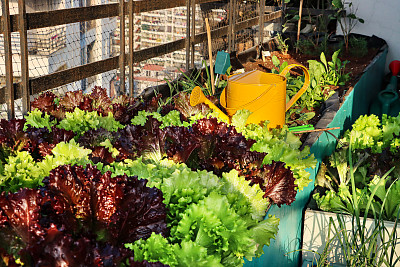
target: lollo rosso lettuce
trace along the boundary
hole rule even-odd
[[[166,224],[166,209],[160,189],[146,187],[147,181],[124,175],[111,178],[111,172],[103,174],[94,166],[89,165],[85,168],[78,166],[63,165],[51,171],[50,175],[43,180],[44,186],[39,189],[22,189],[15,193],[3,193],[0,197],[0,234],[3,238],[0,244],[5,250],[20,247],[20,251],[5,251],[10,255],[14,252],[14,257],[21,255],[20,261],[30,266],[115,266],[132,262],[132,266],[153,266],[145,263],[133,263],[133,254],[123,247],[123,243],[149,238],[153,232],[164,236],[168,235]],[[4,240],[11,242],[4,245]],[[16,235],[20,238],[11,238]]]

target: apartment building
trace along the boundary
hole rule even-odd
[[[32,30],[28,30],[28,56],[29,76],[33,78],[45,75],[66,69],[71,68],[110,57],[112,54],[112,38],[117,25],[117,18],[106,18],[87,22],[76,23]],[[28,13],[32,12],[47,11],[101,4],[96,2],[98,0],[26,0],[26,9]],[[59,88],[61,92],[76,90],[88,91],[96,85],[109,89],[111,84],[112,79],[116,77],[116,71],[109,71]],[[21,75],[21,57],[19,33],[13,31],[12,36],[13,70],[13,74],[17,82]],[[0,87],[4,86],[5,69],[4,44],[3,36],[0,34]],[[10,13],[14,14],[18,12],[18,0],[10,0]]]
[[[134,15],[134,39],[133,43],[135,51],[152,47],[182,39],[186,37],[186,7],[178,7],[142,13]],[[149,59],[139,64],[134,67],[135,72],[134,79],[135,92],[138,94],[144,89],[151,86],[155,86],[166,82],[166,80],[172,80],[178,77],[186,67],[186,54],[185,50],[180,50],[172,53]],[[195,30],[196,34],[205,31],[204,18],[199,6],[196,6],[195,15],[196,20],[195,25]],[[211,13],[211,19],[212,23],[217,24],[226,20],[227,15],[225,10],[221,9],[213,9]],[[200,68],[205,55],[209,55],[204,50],[203,44],[195,46],[195,65]],[[114,51],[119,51],[119,26],[120,22],[118,18],[117,27],[114,36]],[[129,25],[127,16],[125,23],[126,36],[129,36]],[[128,44],[128,38],[125,43]]]

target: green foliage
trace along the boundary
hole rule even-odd
[[[339,143],[336,151],[329,157],[329,161],[321,166],[316,183],[329,189],[324,195],[316,194],[313,196],[320,208],[326,211],[341,212],[349,214],[354,214],[353,203],[352,197],[356,197],[359,209],[364,212],[366,208],[368,197],[374,191],[376,195],[372,203],[375,210],[382,210],[380,216],[384,219],[394,220],[397,218],[400,204],[400,183],[398,179],[400,178],[400,167],[398,163],[399,153],[399,148],[400,116],[396,117],[389,117],[383,114],[382,123],[376,115],[364,115],[359,117],[353,125],[352,129],[345,132]],[[348,160],[347,154],[352,156],[353,166]],[[355,184],[354,190],[349,187],[353,179]],[[373,216],[375,211],[371,208],[368,215]],[[389,168],[391,171],[391,177],[387,175]]]
[[[346,49],[346,52],[349,52],[349,38],[350,34],[358,22],[359,23],[364,23],[363,19],[356,16],[356,15],[358,8],[354,7],[352,2],[347,2],[344,0],[332,0],[332,4],[336,9],[336,13],[330,17],[333,19],[335,19],[338,21],[342,31],[344,38],[345,45]]]
[[[202,171],[192,171],[184,164],[177,164],[168,160],[147,164],[139,160],[114,163],[103,167],[102,172],[111,170],[113,174],[124,173],[148,179],[150,186],[156,186],[162,190],[164,197],[164,202],[168,207],[167,223],[171,230],[170,237],[153,236],[146,240],[140,240],[127,246],[135,251],[135,260],[159,261],[170,266],[190,266],[185,264],[189,262],[195,264],[192,266],[217,266],[221,263],[225,266],[241,266],[244,257],[250,260],[255,256],[261,254],[263,245],[269,245],[270,239],[275,236],[279,220],[274,217],[264,219],[268,203],[258,185],[250,187],[247,181],[234,170],[227,174],[223,174],[224,179],[219,178],[210,172]]]
[[[367,55],[368,53],[368,47],[367,45],[368,43],[366,39],[361,37],[359,38],[352,36],[349,40],[350,50],[350,54],[357,57],[363,57]]]
[[[326,58],[324,53],[321,53],[320,58],[320,62],[313,60],[308,61],[309,65],[311,84],[312,87],[318,86],[331,85],[335,86],[340,85],[344,85],[350,78],[349,74],[345,72],[345,68],[348,61],[342,61],[338,58],[340,51],[339,49],[333,53],[332,57],[332,61],[328,62]]]
[[[50,116],[48,113],[44,113],[38,109],[36,109],[27,113],[29,114],[25,116],[26,122],[24,126],[24,130],[26,130],[28,126],[29,125],[36,128],[47,128],[50,132],[52,126],[56,125],[57,121],[55,120],[50,120]]]
[[[262,125],[251,124],[244,126],[242,124],[238,125],[234,125],[238,131],[239,131],[247,138],[255,140],[256,142],[251,148],[252,151],[264,152],[268,153],[264,159],[263,164],[270,164],[274,161],[283,161],[291,170],[295,178],[296,178],[295,183],[300,191],[310,183],[310,173],[306,171],[306,169],[315,167],[316,163],[315,158],[311,155],[308,147],[300,150],[301,143],[298,137],[291,133],[285,125],[282,129],[277,129],[267,130],[268,121],[264,123],[266,124]],[[245,121],[249,115],[246,111],[242,113],[236,113],[232,118],[232,124],[236,121]],[[243,120],[236,117],[243,116]]]
[[[289,49],[289,45],[286,43],[289,38],[283,39],[281,34],[279,32],[276,37],[277,44],[277,48],[281,51],[281,53],[285,55],[287,54]]]
[[[358,163],[353,164],[352,151],[353,149],[350,143],[349,153],[345,160],[348,160],[349,164],[348,172],[350,180],[348,185],[341,184],[339,191],[339,195],[341,199],[331,194],[327,195],[332,211],[340,213],[335,216],[329,218],[328,242],[318,260],[317,266],[328,266],[326,260],[331,249],[330,246],[333,242],[340,246],[346,266],[394,266],[399,262],[400,257],[395,250],[399,240],[396,229],[399,216],[399,185],[398,181],[387,188],[386,181],[389,174],[393,171],[394,167],[389,170],[381,177],[375,176],[368,189],[360,189],[356,188],[355,170],[357,167]],[[387,227],[384,220],[390,213],[395,222],[393,226]],[[373,223],[368,225],[367,218],[369,214],[373,219]],[[374,199],[378,198],[383,202],[377,203]],[[317,202],[321,200],[317,194]],[[342,215],[347,212],[350,216]],[[328,202],[327,198],[324,202]]]
[[[312,110],[318,107],[331,96],[334,94],[334,90],[328,92],[329,86],[344,85],[350,78],[349,74],[345,72],[345,67],[348,61],[341,61],[338,57],[340,50],[337,50],[332,56],[332,61],[328,62],[324,53],[321,53],[320,58],[321,62],[314,60],[309,60],[310,86],[297,101],[294,107],[293,107],[286,112],[286,123],[291,126],[307,124],[309,120],[313,118],[315,114]],[[287,86],[286,90],[287,94],[287,101],[293,97],[302,87],[304,83],[304,76],[293,77],[287,74]],[[272,56],[272,62],[276,69],[271,70],[274,73],[281,73],[284,68],[289,64],[285,61],[281,64],[279,60],[276,56]],[[308,110],[310,112],[304,112],[304,108]],[[296,119],[292,120],[294,114]]]
[[[90,162],[88,156],[91,152],[91,150],[83,148],[76,144],[72,139],[69,143],[61,142],[54,147],[52,151],[52,155],[47,155],[43,161],[38,162],[34,161],[30,153],[26,151],[21,151],[12,156],[9,156],[0,175],[0,185],[1,191],[7,191],[15,192],[21,188],[35,188],[41,184],[43,178],[49,175],[51,170],[61,165],[68,164],[79,164],[84,166]]]
[[[157,112],[150,112],[142,110],[137,113],[139,114],[135,116],[131,121],[132,125],[139,125],[144,126],[147,121],[148,117],[151,116],[156,119],[162,123],[160,127],[160,129],[162,129],[169,126],[179,126],[188,127],[190,126],[198,120],[196,119],[200,119],[200,117],[198,116],[194,116],[189,118],[190,122],[183,121],[183,123],[181,120],[179,111],[175,110],[170,111],[169,113],[164,116]]]
[[[72,130],[76,135],[78,137],[88,130],[92,129],[96,129],[103,128],[109,131],[116,131],[123,128],[124,126],[115,120],[112,113],[108,113],[108,116],[104,117],[100,115],[95,111],[90,112],[88,111],[84,111],[76,107],[73,112],[66,112],[66,116],[63,120],[62,119],[56,127],[67,130]]]

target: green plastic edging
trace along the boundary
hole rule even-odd
[[[321,162],[325,157],[330,155],[335,149],[337,140],[328,133],[322,133],[316,142],[311,146],[310,150],[318,161],[314,169],[306,169],[311,174],[309,178],[313,181],[302,191],[297,193],[296,200],[289,206],[283,206],[279,208],[276,205],[272,206],[267,215],[274,215],[280,219],[279,230],[275,240],[272,240],[269,247],[264,246],[264,255],[251,261],[245,260],[244,267],[251,267],[272,266],[287,267],[294,267],[301,266],[301,243],[304,211],[314,187],[315,178]],[[354,87],[337,113],[328,127],[339,127],[341,129],[329,131],[338,138],[341,133],[350,128],[354,121],[361,115],[368,114],[370,105],[381,89],[381,85],[383,80],[386,60],[386,56],[388,52],[387,45],[384,50],[378,54],[367,68],[360,79]]]

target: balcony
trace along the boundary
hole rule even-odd
[[[27,40],[28,42],[28,55],[39,55],[48,56],[62,48],[66,46],[66,26],[58,26],[60,27],[47,28],[29,31],[28,32]],[[20,39],[19,34],[14,34],[14,32],[11,36],[12,49],[14,54],[20,54]],[[4,44],[3,35],[0,35],[0,53],[4,53]]]

